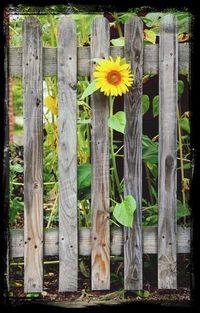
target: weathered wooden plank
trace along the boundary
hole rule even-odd
[[[156,45],[145,45],[143,49],[144,49],[143,63],[143,73],[146,74],[152,73],[153,74],[158,74],[159,62],[159,51],[157,43]],[[48,48],[44,47],[43,50],[43,76],[50,76],[57,75],[57,48]],[[22,48],[15,48],[9,47],[9,68],[10,76],[22,76]],[[78,67],[77,69],[78,75],[85,76],[89,76],[90,70],[90,64],[91,60],[90,55],[90,47],[78,47]],[[179,51],[179,55],[178,60],[179,60],[178,67],[179,74],[185,75],[189,73],[190,59],[190,43],[180,43],[178,46]],[[111,56],[115,58],[118,55],[122,57],[124,56],[124,47],[110,46],[110,52]]]
[[[92,290],[104,290],[110,288],[110,242],[109,219],[109,132],[107,124],[109,113],[108,97],[104,96],[102,92],[96,91],[91,97],[92,124],[91,141],[92,182],[91,189],[92,198],[91,199],[91,204],[93,220],[92,237],[92,252],[91,256],[92,284]],[[108,58],[109,54],[109,44],[110,40],[109,35],[109,25],[108,20],[103,17],[98,17],[92,22],[91,45],[91,59],[96,58]],[[90,71],[91,75],[91,79],[93,79],[94,64],[92,62]]]
[[[124,108],[126,116],[126,125],[124,137],[124,195],[131,195],[136,199],[137,207],[134,217],[134,224],[133,228],[124,228],[124,288],[127,290],[139,290],[143,288],[142,277],[142,229],[141,231],[142,219],[141,203],[142,195],[142,147],[141,143],[142,129],[142,104],[141,100],[142,92],[143,50],[143,23],[138,17],[132,16],[125,24],[125,55],[127,62],[131,64],[131,69],[134,75],[134,82],[128,93],[124,96]]]
[[[24,213],[24,251],[24,292],[40,292],[43,288],[43,267],[42,263],[43,255],[43,99],[42,60],[42,46],[41,27],[38,20],[33,17],[29,17],[23,24],[23,94],[24,116],[24,202],[25,206]]]
[[[59,140],[58,159],[59,181],[59,261],[59,291],[76,291],[78,282],[78,270],[77,217],[77,159],[76,155],[77,151],[76,124],[77,107],[76,100],[77,94],[76,90],[77,76],[77,58],[76,35],[76,25],[70,17],[64,17],[60,22],[58,28],[58,132]]]
[[[143,227],[143,254],[157,254],[157,244],[158,232],[157,227]],[[12,229],[10,232],[10,254],[11,258],[24,257],[24,238],[22,229]],[[58,228],[51,229],[45,230],[44,235],[44,256],[54,256],[58,255],[59,251],[58,236]],[[190,253],[191,247],[191,229],[179,226],[177,228],[177,253]],[[91,229],[84,227],[79,229],[79,255],[88,256],[91,254]],[[111,255],[121,255],[123,248],[123,232],[121,228],[111,228]]]
[[[177,129],[177,108],[178,94],[177,90],[178,86],[178,62],[177,29],[176,18],[171,14],[164,16],[161,22],[160,44],[159,61],[159,97],[160,101],[159,114],[159,164],[158,187],[158,201],[159,207],[158,230],[158,288],[165,289],[177,289],[176,251],[176,190],[177,188],[176,183],[177,179],[176,166]]]

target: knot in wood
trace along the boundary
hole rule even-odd
[[[38,182],[34,182],[33,187],[36,191],[39,187],[39,183]]]
[[[73,83],[69,83],[69,87],[73,90],[76,90],[77,88],[77,84]]]
[[[167,155],[166,159],[165,160],[165,164],[166,170],[171,170],[173,168],[174,164],[174,159],[171,155]]]

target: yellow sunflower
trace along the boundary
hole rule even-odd
[[[126,63],[125,59],[121,59],[118,55],[115,62],[111,56],[110,56],[108,60],[101,60],[97,66],[96,65],[95,71],[93,74],[95,78],[96,82],[96,87],[107,96],[111,95],[112,96],[116,96],[124,94],[128,91],[128,87],[132,86],[133,80],[133,74],[131,74],[130,69],[130,65]]]

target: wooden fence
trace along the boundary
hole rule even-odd
[[[169,14],[162,18],[159,45],[143,45],[143,23],[137,16],[130,17],[125,24],[125,47],[110,47],[109,22],[102,16],[96,17],[92,24],[91,47],[77,47],[76,26],[70,17],[62,17],[58,27],[58,48],[42,48],[41,26],[37,19],[30,17],[23,24],[23,48],[9,48],[9,76],[23,76],[24,124],[24,230],[10,230],[10,257],[24,257],[24,292],[41,292],[43,288],[43,256],[59,255],[59,291],[76,291],[78,287],[78,255],[91,255],[91,282],[92,290],[110,290],[110,255],[124,255],[124,289],[129,290],[143,290],[143,253],[156,253],[158,257],[158,288],[177,289],[177,253],[190,253],[190,229],[176,226],[176,167],[177,129],[178,73],[187,74],[189,70],[189,44],[178,44],[176,18]],[[138,203],[133,228],[109,228],[109,132],[106,121],[109,113],[108,98],[98,91],[91,96],[92,123],[91,142],[92,166],[91,206],[93,219],[92,228],[78,228],[77,219],[77,149],[76,126],[77,93],[76,89],[77,75],[86,75],[92,77],[95,64],[90,59],[107,57],[125,56],[130,65],[135,78],[134,86],[124,98],[124,104],[127,121],[124,138],[124,174],[125,194],[132,194]],[[142,227],[142,151],[141,147],[142,123],[141,99],[142,93],[142,75],[148,73],[159,74],[159,177],[158,182],[159,210],[158,227]],[[59,228],[43,231],[43,76],[58,75],[58,122],[59,144],[58,162],[59,178]]]

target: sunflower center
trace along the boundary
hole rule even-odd
[[[110,71],[107,75],[107,81],[111,84],[116,86],[120,83],[122,78],[120,73],[118,71],[114,70]]]

